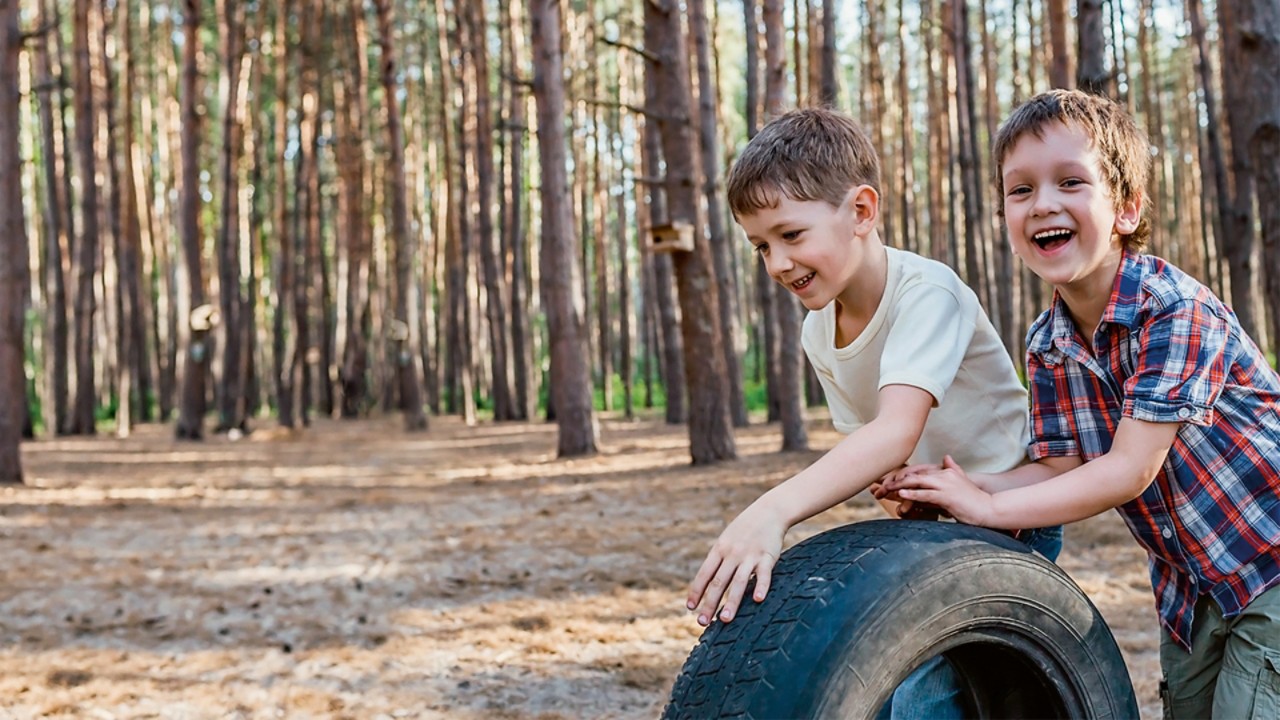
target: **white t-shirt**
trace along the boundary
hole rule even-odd
[[[847,435],[877,416],[880,389],[893,383],[917,387],[931,394],[935,400],[919,442],[908,463],[938,463],[948,453],[965,469],[978,472],[1004,472],[1024,462],[1029,438],[1028,398],[1007,352],[975,295],[947,265],[911,253],[887,247],[887,284],[879,307],[863,332],[846,347],[835,347],[836,311],[835,302],[806,316],[802,337],[803,347],[822,384],[835,428]]]

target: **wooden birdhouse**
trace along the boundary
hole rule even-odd
[[[652,227],[651,248],[654,252],[691,252],[694,248],[694,227],[691,223],[679,221]]]

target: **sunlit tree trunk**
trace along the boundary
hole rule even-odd
[[[45,304],[46,381],[48,386],[45,414],[45,427],[57,434],[66,430],[68,421],[69,377],[68,351],[67,302],[63,259],[72,229],[64,219],[69,199],[64,192],[60,170],[58,128],[55,124],[55,97],[59,105],[57,112],[61,114],[61,92],[55,87],[51,57],[55,51],[53,32],[44,34],[33,48],[36,82],[40,96],[39,117],[41,129],[44,189],[45,193],[43,267],[42,279]],[[47,10],[47,0],[40,0],[37,23],[44,27],[53,21]],[[60,160],[65,164],[66,156]]]
[[[243,12],[238,0],[217,0],[224,67],[220,82],[220,96],[223,102],[222,145],[220,156],[220,169],[222,192],[219,229],[216,246],[219,278],[219,303],[221,311],[221,376],[218,394],[218,432],[245,428],[244,385],[242,354],[246,350],[242,345],[244,325],[241,279],[239,183],[238,170],[241,152],[245,105],[241,63],[244,43]]]
[[[511,82],[508,100],[509,157],[507,185],[509,196],[504,206],[508,214],[505,230],[507,237],[506,245],[511,259],[511,280],[510,293],[512,349],[514,376],[514,419],[529,419],[536,413],[535,391],[531,386],[533,361],[529,324],[527,251],[527,237],[525,215],[525,172],[524,157],[527,128],[525,88],[522,84]],[[506,75],[509,81],[518,76],[518,68],[522,67],[524,28],[521,1],[506,0],[508,11],[507,21],[502,24],[509,46],[507,57]]]
[[[747,427],[748,419],[744,395],[742,369],[737,347],[737,338],[740,331],[737,321],[738,294],[730,260],[732,236],[725,229],[721,179],[720,152],[717,134],[719,119],[717,112],[718,89],[713,82],[709,33],[704,0],[689,0],[686,5],[689,19],[689,28],[695,48],[698,94],[699,148],[709,237],[718,287],[721,342],[724,350],[731,417],[734,427]]]
[[[398,101],[399,86],[392,32],[392,10],[390,0],[376,0],[381,50],[382,81],[386,106],[390,160],[391,242],[395,257],[394,315],[397,321],[404,323],[408,333],[397,347],[400,401],[406,431],[418,431],[427,429],[427,418],[423,408],[419,354],[410,350],[417,346],[417,321],[409,312],[409,299],[414,291],[411,283],[414,245],[409,233],[406,180],[404,162],[404,137]]]
[[[1072,88],[1071,57],[1068,50],[1067,32],[1068,26],[1067,0],[1046,0],[1048,13],[1047,22],[1049,30],[1051,54],[1049,81],[1052,88]]]
[[[289,210],[289,186],[287,157],[290,99],[289,92],[289,64],[293,56],[289,39],[290,16],[294,6],[293,0],[281,0],[277,8],[273,54],[276,75],[275,92],[275,134],[273,148],[275,167],[274,218],[273,227],[276,238],[276,251],[273,264],[275,281],[273,289],[274,308],[272,334],[277,416],[280,426],[294,428],[300,354],[294,317],[294,284],[296,280],[296,261],[292,219]]]
[[[657,0],[645,4],[645,45],[648,50],[648,71],[657,75],[657,96],[646,98],[646,107],[650,109],[649,122],[656,118],[661,132],[666,169],[665,182],[670,220],[693,225],[694,250],[675,253],[673,259],[682,309],[681,326],[684,345],[685,382],[689,405],[689,437],[693,464],[711,463],[737,456],[730,420],[724,355],[718,325],[720,303],[711,251],[704,234],[696,188],[696,140],[693,133],[689,67],[680,14],[675,0]]]
[[[537,123],[541,174],[541,292],[547,317],[551,371],[551,398],[559,430],[558,455],[562,457],[588,455],[596,453],[596,430],[591,401],[591,389],[584,334],[584,323],[575,306],[581,280],[577,275],[577,240],[568,203],[569,193],[566,164],[565,107],[561,34],[561,9],[558,0],[534,0],[529,4],[534,65],[533,91],[537,106]]]

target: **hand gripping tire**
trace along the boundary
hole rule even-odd
[[[916,667],[933,655],[945,654],[961,676],[969,718],[1137,718],[1139,714],[1126,666],[1110,630],[1091,602],[1064,572],[1017,541],[994,531],[952,523],[881,519],[837,528],[805,540],[781,555],[767,600],[758,604],[748,598],[732,623],[715,622],[702,634],[675,683],[662,718],[873,718],[896,686]]]

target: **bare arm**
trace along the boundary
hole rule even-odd
[[[1175,423],[1154,423],[1127,418],[1121,420],[1110,451],[1105,455],[1060,474],[1050,476],[1033,485],[1014,487],[991,494],[980,488],[951,462],[940,472],[901,476],[890,487],[906,499],[934,503],[945,508],[959,520],[971,524],[1006,529],[1049,526],[1081,520],[1118,506],[1140,495],[1152,482],[1166,459],[1180,425]],[[1030,479],[1039,471],[1033,470],[1019,477]]]
[[[733,619],[751,575],[756,575],[755,601],[763,600],[768,591],[772,568],[779,555],[786,531],[795,524],[848,499],[906,461],[919,439],[933,403],[933,395],[913,386],[891,385],[879,391],[879,405],[883,410],[875,419],[853,432],[807,468],[762,495],[727,526],[709,552],[690,587],[686,606],[698,613],[698,621],[705,626],[723,599],[720,619],[727,622]]]
[[[1069,456],[1065,457],[1046,457],[1034,462],[1024,464],[1003,473],[969,473],[974,483],[989,493],[995,493],[1022,487],[1035,485],[1081,466],[1084,462],[1079,456]]]

